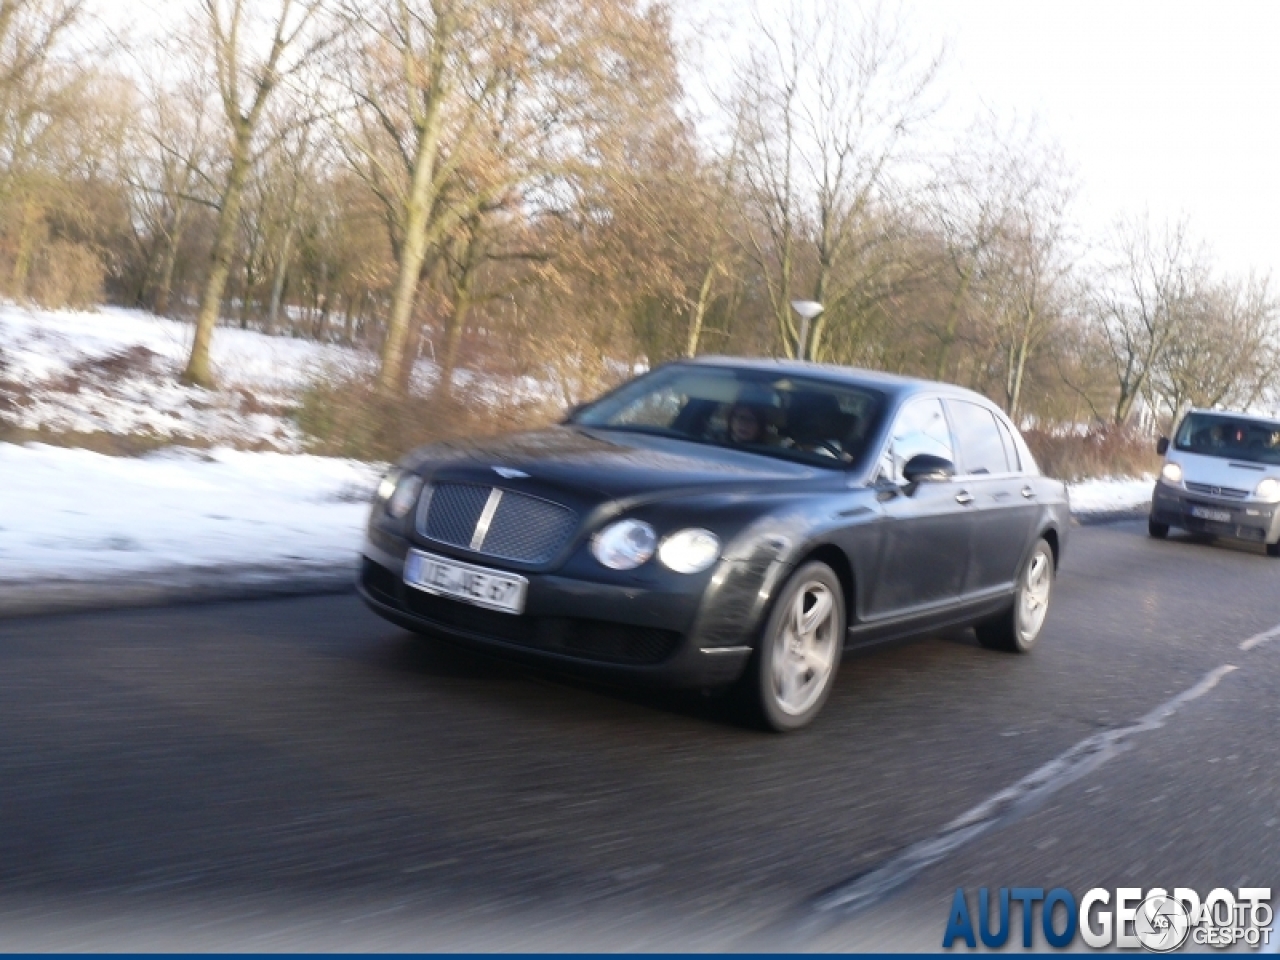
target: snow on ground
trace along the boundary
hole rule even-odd
[[[274,564],[283,572],[354,563],[371,494],[380,470],[364,463],[312,456],[226,450],[198,451],[177,448],[139,458],[110,457],[83,450],[39,445],[0,445],[0,582],[48,579],[99,580],[126,574],[204,566]]]
[[[39,310],[0,301],[0,421],[24,430],[90,434],[143,435],[171,443],[301,452],[304,439],[291,416],[303,387],[314,378],[332,372],[374,374],[377,358],[364,349],[219,326],[213,334],[211,358],[218,389],[210,391],[184,385],[177,380],[189,355],[194,325],[140,311],[107,307],[91,312]],[[453,382],[488,402],[545,400],[554,393],[547,384],[531,377],[492,377],[459,368]],[[424,357],[415,363],[414,387],[425,390],[439,377],[438,368]]]
[[[43,311],[0,302],[0,417],[21,429],[79,433],[146,434],[177,442],[267,447],[287,451],[300,450],[302,437],[288,414],[307,379],[327,367],[352,365],[364,359],[358,351],[340,346],[222,327],[215,330],[211,354],[219,390],[207,391],[177,382],[190,348],[194,325],[138,311],[105,307],[95,312]]]
[[[1141,479],[1100,479],[1078,482],[1068,486],[1072,512],[1076,514],[1090,514],[1125,511],[1135,511],[1150,503],[1155,480],[1152,476]]]

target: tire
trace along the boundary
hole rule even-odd
[[[820,562],[810,562],[797,569],[782,587],[767,620],[740,689],[752,721],[776,733],[797,730],[811,723],[824,705],[833,686],[845,640],[846,614],[842,583],[829,566]],[[809,624],[816,608],[826,604],[827,611]]]
[[[975,628],[979,642],[986,648],[1008,652],[1025,653],[1032,649],[1043,627],[1051,597],[1055,570],[1052,550],[1047,542],[1041,538],[1036,544],[1019,576],[1014,602],[1006,613],[978,624]]]
[[[1159,522],[1149,518],[1148,525],[1149,536],[1156,539],[1166,539],[1170,530],[1169,524]]]
[[[1269,543],[1265,545],[1266,552],[1269,557],[1280,557],[1280,542],[1275,543]]]

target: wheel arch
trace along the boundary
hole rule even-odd
[[[829,542],[812,546],[800,557],[795,566],[795,570],[812,561],[821,561],[833,570],[840,582],[845,603],[846,628],[855,622],[856,602],[855,578],[852,565],[845,551],[835,544]]]

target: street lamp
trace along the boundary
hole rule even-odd
[[[801,327],[797,359],[806,360],[806,353],[810,322],[824,311],[823,305],[815,301],[805,300],[792,300],[791,305],[792,309],[801,317]]]

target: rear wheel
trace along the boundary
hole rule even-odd
[[[1054,575],[1053,555],[1049,544],[1043,539],[1038,541],[1020,575],[1013,605],[1006,613],[978,624],[975,628],[979,641],[984,647],[1010,652],[1027,652],[1033,647],[1044,624],[1051,595]]]
[[[843,647],[846,619],[843,588],[836,574],[825,564],[813,561],[796,570],[781,591],[766,624],[742,688],[755,719],[771,730],[783,732],[805,727],[818,715],[832,689]]]
[[[1149,518],[1148,525],[1149,535],[1153,538],[1160,539],[1164,539],[1168,536],[1170,529],[1169,524],[1159,522]]]

